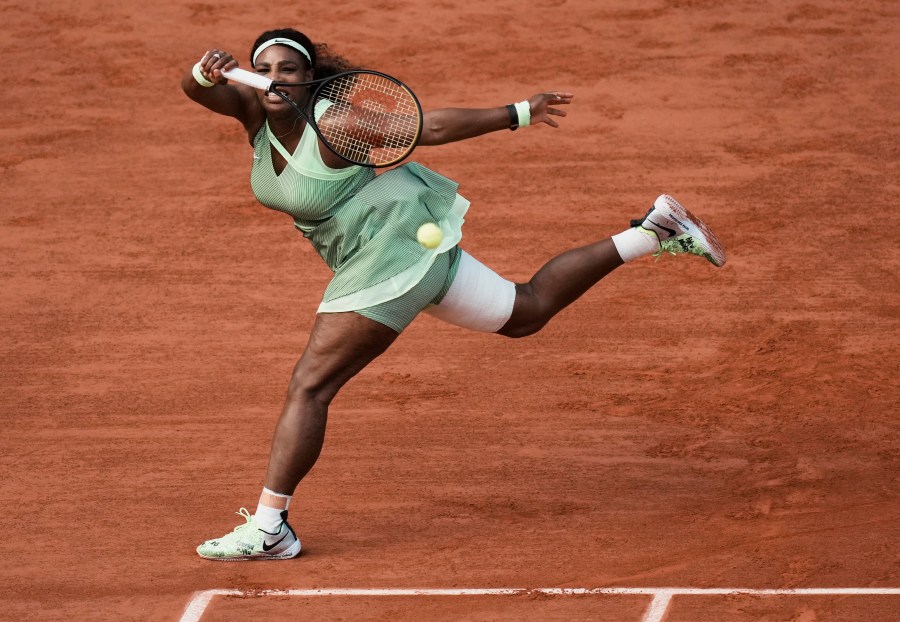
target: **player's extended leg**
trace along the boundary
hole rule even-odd
[[[725,254],[716,237],[707,226],[669,195],[661,195],[656,200],[644,219],[634,222],[636,226],[611,238],[566,252],[552,259],[539,270],[527,284],[516,284],[515,302],[510,318],[497,333],[511,337],[521,337],[533,334],[542,328],[552,317],[579,297],[610,272],[625,262],[653,252],[686,253],[701,256],[717,266],[725,265]]]
[[[624,263],[611,238],[567,251],[555,257],[541,267],[528,283],[516,283],[516,295],[511,318],[497,333],[511,337],[523,337],[533,334],[539,330],[555,315],[578,298],[605,276]]]
[[[455,279],[447,292],[437,304],[425,309],[426,313],[451,324],[477,331],[495,333],[511,337],[523,337],[537,332],[555,315],[621,264],[649,254],[668,252],[674,254],[684,253],[701,256],[717,267],[725,264],[725,254],[716,237],[707,227],[670,196],[661,194],[642,220],[632,221],[632,227],[610,238],[565,252],[546,263],[527,284],[514,284],[463,251]]]
[[[297,485],[318,459],[323,444],[329,405],[342,386],[388,348],[396,340],[398,333],[389,327],[355,313],[317,314],[306,348],[294,369],[284,406],[275,430],[262,501],[254,517],[242,509],[246,523],[222,538],[207,541],[198,547],[197,552],[207,559],[282,559],[296,556],[300,550],[300,541],[287,522],[288,503]]]

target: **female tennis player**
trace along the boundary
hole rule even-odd
[[[233,117],[243,125],[255,153],[249,181],[256,197],[264,206],[287,213],[335,274],[324,293],[305,351],[295,366],[273,440],[264,485],[255,514],[240,508],[246,522],[222,537],[204,542],[196,549],[201,557],[218,560],[285,559],[298,556],[302,543],[286,519],[294,489],[317,461],[323,444],[328,406],[342,386],[388,348],[421,311],[467,329],[521,338],[539,331],[550,319],[617,267],[642,256],[664,252],[697,254],[719,267],[726,261],[721,247],[710,230],[667,194],[657,198],[647,215],[623,232],[551,258],[527,283],[514,283],[499,276],[459,247],[463,218],[470,203],[456,193],[458,184],[414,162],[378,175],[370,168],[349,164],[325,147],[302,116],[280,97],[227,81],[223,73],[238,66],[231,54],[213,48],[183,77],[182,86],[189,98],[217,113]],[[574,96],[569,92],[541,92],[518,104],[485,109],[439,109],[425,112],[420,145],[439,145],[521,126],[545,124],[555,128]],[[347,63],[292,28],[264,32],[251,47],[251,65],[256,72],[279,82],[302,83],[350,68]],[[430,250],[415,241],[419,225],[436,222],[445,233],[445,242]],[[309,106],[310,86],[286,87],[293,101]]]

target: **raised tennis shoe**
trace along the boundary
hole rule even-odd
[[[229,561],[286,559],[296,557],[301,551],[301,542],[287,521],[287,511],[282,512],[282,522],[277,533],[269,533],[259,528],[246,508],[241,508],[238,514],[246,519],[245,523],[236,527],[232,532],[220,538],[207,541],[197,547],[196,551],[201,557],[212,560]]]
[[[716,236],[703,221],[692,214],[671,196],[664,194],[659,196],[643,219],[639,221],[632,221],[632,226],[638,226],[657,235],[660,242],[660,249],[653,255],[657,257],[666,252],[673,255],[686,253],[703,257],[719,268],[726,263],[725,252]]]

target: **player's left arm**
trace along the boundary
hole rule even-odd
[[[452,108],[432,110],[424,113],[422,135],[418,145],[439,145],[467,139],[510,128],[510,118],[508,108],[504,107],[485,109],[472,109]],[[554,106],[567,105],[573,100],[573,94],[566,92],[546,92],[535,95],[528,100],[531,118],[530,125],[544,123],[555,128],[560,126],[553,117],[565,117],[567,113]]]

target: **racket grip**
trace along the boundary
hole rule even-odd
[[[221,73],[230,80],[244,84],[260,90],[267,91],[272,83],[272,80],[256,73],[239,68],[226,70]]]

